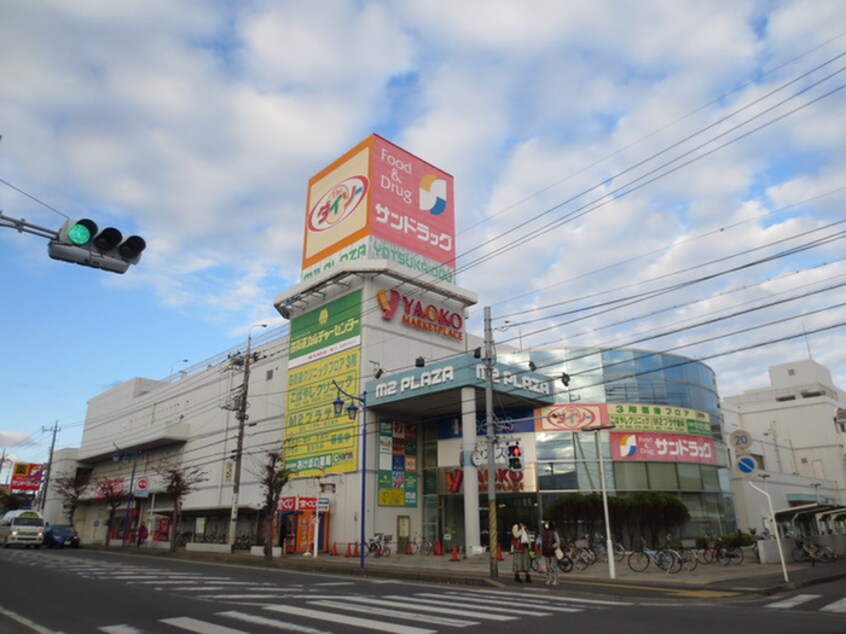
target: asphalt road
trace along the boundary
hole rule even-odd
[[[841,581],[773,597],[750,597],[725,603],[685,598],[657,603],[644,600],[573,596],[537,583],[514,590],[429,584],[377,578],[362,578],[135,556],[113,552],[25,550],[0,550],[2,589],[0,596],[0,634],[37,633],[76,634],[98,632],[116,634],[200,632],[204,634],[262,633],[285,631],[312,633],[392,632],[398,634],[418,634],[455,631],[490,634],[536,631],[642,632],[650,634],[681,631],[685,634],[744,632],[834,633],[846,631],[845,586]]]

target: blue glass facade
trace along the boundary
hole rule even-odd
[[[498,355],[502,361],[519,365],[532,361],[539,371],[551,376],[569,375],[569,386],[557,380],[558,403],[622,403],[677,407],[707,412],[716,449],[717,464],[701,464],[693,462],[612,461],[608,432],[600,432],[598,442],[593,433],[536,433],[538,500],[541,509],[565,493],[600,491],[596,444],[602,449],[609,495],[625,496],[645,491],[671,492],[683,501],[692,516],[684,531],[688,535],[698,535],[707,531],[723,533],[736,529],[736,520],[721,440],[722,421],[714,373],[706,364],[678,355],[629,349],[611,349],[567,348],[523,351]]]

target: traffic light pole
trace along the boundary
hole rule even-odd
[[[27,233],[52,240],[58,239],[58,231],[53,230],[29,223],[23,219],[17,219],[7,216],[0,212],[0,227],[15,229],[20,233]]]
[[[498,576],[498,559],[497,555],[498,535],[497,506],[496,497],[495,434],[493,416],[493,351],[490,307],[484,307],[485,349],[484,357],[485,371],[485,402],[487,453],[488,459],[487,467],[488,481],[487,491],[488,497],[488,519],[490,570],[490,577],[495,580]]]

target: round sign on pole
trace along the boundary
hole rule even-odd
[[[739,473],[746,477],[753,477],[759,472],[759,467],[756,457],[749,455],[743,455],[738,457],[735,467]]]
[[[746,451],[751,448],[753,440],[751,434],[745,430],[739,429],[731,433],[730,442],[731,447],[737,451]]]
[[[145,477],[141,477],[136,482],[136,489],[141,491],[145,491],[149,489],[149,479]]]

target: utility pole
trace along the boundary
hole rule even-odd
[[[247,418],[248,394],[251,363],[252,359],[251,344],[251,330],[256,327],[264,328],[268,324],[259,324],[249,328],[246,352],[244,359],[243,381],[235,417],[238,421],[238,431],[236,447],[235,464],[231,513],[229,531],[229,545],[234,548],[239,512],[239,501],[243,447],[245,427]]]
[[[488,480],[487,492],[488,496],[488,516],[490,571],[490,578],[498,578],[498,559],[497,554],[498,532],[496,494],[495,435],[493,416],[493,349],[490,306],[484,308],[484,326],[485,338],[484,342],[485,386],[486,432],[488,462],[487,466]]]
[[[43,486],[40,504],[40,512],[44,512],[50,477],[51,476],[52,468],[53,456],[57,432],[61,430],[58,426],[58,421],[55,421],[53,428],[43,426],[42,431],[52,431],[52,440],[49,455],[47,468]]]

